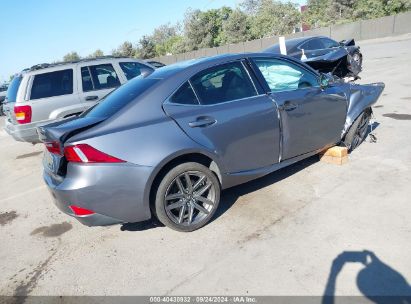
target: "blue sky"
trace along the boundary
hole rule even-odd
[[[118,0],[114,1],[96,0],[68,0],[64,1],[46,0],[2,0],[1,5],[0,30],[0,83],[8,79],[10,75],[35,64],[59,60],[67,53],[71,51],[77,51],[81,56],[85,56],[100,48],[107,54],[126,40],[136,43],[142,35],[151,34],[154,28],[165,23],[175,23],[183,20],[185,11],[189,8],[207,9],[220,7],[224,5],[232,7],[237,6],[240,0],[144,0]],[[303,0],[295,0],[296,3],[303,3]]]

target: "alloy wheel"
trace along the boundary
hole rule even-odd
[[[365,113],[362,117],[354,136],[351,146],[352,149],[356,148],[364,139],[368,128],[369,120],[369,116],[366,114]]]
[[[175,177],[167,188],[164,198],[164,205],[166,213],[169,219],[178,225],[187,226],[195,225],[206,220],[211,215],[216,203],[216,188],[212,181],[203,173],[199,171],[187,171]]]

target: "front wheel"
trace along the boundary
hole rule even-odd
[[[350,152],[359,146],[364,140],[367,134],[368,127],[369,123],[372,113],[371,109],[367,109],[359,115],[353,123],[344,138],[343,142]]]
[[[177,165],[167,173],[162,180],[157,190],[155,201],[155,211],[159,221],[168,227],[178,231],[187,232],[191,232],[204,226],[213,216],[219,204],[221,187],[218,179],[210,169],[198,163],[191,162]]]

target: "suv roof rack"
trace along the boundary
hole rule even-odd
[[[63,62],[45,63],[34,65],[29,69],[27,70],[33,71],[51,67],[67,65],[67,64],[71,64],[75,63],[92,61],[104,59],[109,59],[111,58],[115,59],[122,58],[126,58],[137,59],[132,57],[122,56],[107,55],[105,56],[101,56],[90,58],[85,58],[77,60]]]

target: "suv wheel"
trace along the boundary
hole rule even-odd
[[[158,188],[155,200],[155,211],[159,221],[168,227],[178,231],[187,232],[193,231],[202,227],[212,218],[219,204],[221,190],[219,181],[212,171],[208,168],[198,163],[191,162],[179,165],[172,169],[165,175]]]

